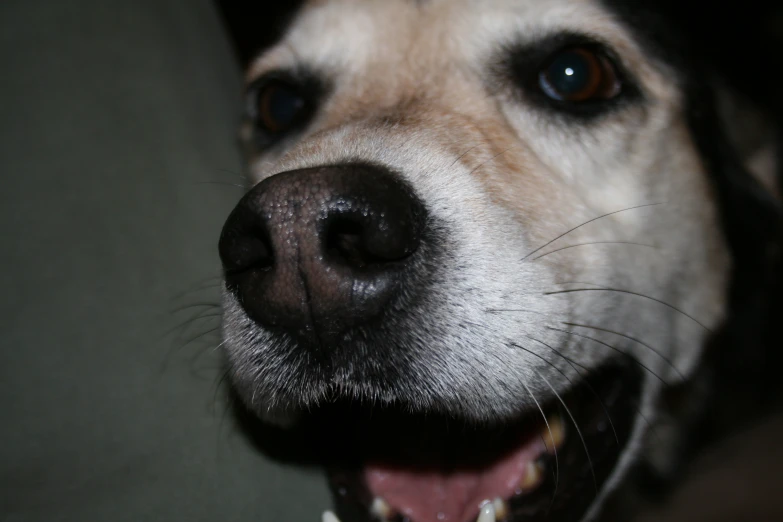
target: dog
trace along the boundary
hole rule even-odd
[[[218,245],[224,269],[222,344],[232,388],[270,453],[327,467],[336,507],[323,513],[323,522],[449,522],[630,520],[652,490],[664,489],[695,450],[764,408],[774,395],[775,324],[780,308],[781,211],[774,120],[720,81],[650,4],[631,5],[610,0],[313,0],[305,3],[279,41],[249,64],[242,136],[250,157],[250,187],[227,219]]]

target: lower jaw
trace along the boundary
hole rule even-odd
[[[523,475],[518,488],[509,496],[505,490],[498,495],[489,494],[464,510],[454,506],[440,511],[433,509],[427,513],[412,509],[400,498],[385,499],[373,493],[368,475],[372,468],[366,464],[351,467],[333,466],[329,471],[330,484],[335,501],[336,517],[326,522],[473,522],[524,522],[551,521],[575,522],[583,518],[614,469],[629,438],[638,407],[641,376],[635,368],[623,365],[606,368],[592,375],[562,397],[563,402],[553,405],[551,419],[562,423],[567,436],[557,445],[549,444],[529,463],[531,471]]]

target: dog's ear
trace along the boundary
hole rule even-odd
[[[712,183],[719,209],[723,232],[732,257],[728,318],[708,357],[712,357],[720,380],[717,387],[728,392],[719,402],[729,400],[729,394],[739,393],[740,411],[751,413],[755,406],[763,408],[781,400],[783,391],[778,374],[783,358],[780,343],[779,322],[783,317],[783,210],[781,202],[783,191],[783,140],[783,106],[774,81],[766,71],[783,67],[783,60],[772,50],[780,32],[769,20],[783,26],[783,10],[779,7],[772,9],[751,0],[743,7],[736,4],[717,10],[709,20],[696,23],[699,11],[690,11],[681,28],[688,36],[689,51],[679,64],[685,79],[685,103],[690,131]],[[768,155],[767,166],[753,165],[753,148]]]
[[[728,136],[727,122],[722,120],[719,114],[715,85],[693,77],[686,91],[687,115],[692,137],[710,177],[720,212],[722,228],[732,259],[728,317],[722,330],[720,342],[715,343],[713,356],[721,378],[720,388],[735,392],[752,389],[752,401],[742,406],[747,409],[767,404],[781,395],[777,373],[783,360],[780,345],[779,321],[783,316],[781,292],[783,288],[783,211],[780,200],[751,173]]]
[[[717,4],[699,0],[685,3],[674,0],[642,0],[632,3],[615,0],[603,0],[631,27],[651,53],[674,67],[679,73],[685,97],[686,116],[690,132],[710,179],[720,215],[722,230],[732,258],[728,317],[724,326],[711,344],[706,356],[714,358],[717,378],[725,379],[715,387],[746,401],[743,408],[751,410],[781,396],[783,389],[776,374],[783,360],[778,323],[783,317],[783,211],[779,197],[783,181],[781,130],[783,126],[783,102],[769,71],[783,69],[783,58],[772,51],[781,31],[772,20],[783,26],[783,9],[754,0]],[[771,149],[777,144],[778,174],[770,173],[765,182],[751,171],[748,154],[752,149],[741,142],[747,138],[735,116],[744,119],[743,110],[731,117],[726,100],[744,100],[733,107],[753,107],[753,112],[764,115],[764,129],[753,128],[753,133]]]
[[[726,320],[709,338],[698,373],[683,386],[669,389],[664,398],[678,425],[688,435],[674,449],[673,463],[687,461],[675,455],[686,456],[719,436],[742,428],[749,422],[783,404],[783,383],[778,375],[783,361],[780,326],[783,315],[783,192],[783,125],[781,100],[769,89],[776,83],[764,73],[776,59],[783,67],[780,57],[771,55],[768,36],[760,37],[759,17],[732,25],[728,16],[705,8],[700,23],[660,11],[673,0],[652,0],[646,12],[641,6],[645,0],[637,4],[623,3],[616,9],[640,37],[650,53],[675,67],[683,90],[685,113],[689,132],[709,178],[719,214],[720,228],[732,259]],[[666,491],[671,470],[641,464],[637,471],[646,491]],[[763,176],[752,170],[751,156],[760,145],[777,151],[777,164]],[[729,50],[726,41],[738,48]]]
[[[226,28],[233,42],[235,51],[240,62],[244,66],[263,49],[271,45],[280,38],[293,17],[303,4],[303,0],[265,0],[250,2],[239,0],[217,0],[217,5],[223,19]]]
[[[763,140],[769,154],[765,172],[753,170],[753,174],[762,181],[762,185],[778,199],[783,201],[783,169],[781,165],[782,154],[783,102],[776,77],[771,71],[783,69],[783,56],[775,50],[783,48],[783,5],[755,0],[733,1],[717,4],[703,0],[697,0],[684,4],[675,0],[656,0],[668,19],[673,19],[679,32],[686,35],[690,68],[696,61],[698,66],[692,73],[704,75],[715,86],[713,100],[717,104],[726,135],[746,162],[754,162],[745,146]],[[720,83],[714,83],[717,77]]]

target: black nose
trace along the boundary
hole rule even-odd
[[[219,248],[228,286],[251,318],[267,328],[281,330],[297,339],[312,342],[320,346],[337,343],[353,327],[365,324],[381,314],[405,288],[407,273],[419,247],[425,218],[423,207],[409,187],[394,175],[378,167],[361,165],[346,165],[305,169],[277,174],[263,181],[246,194],[228,218],[221,235]]]

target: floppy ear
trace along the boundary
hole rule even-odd
[[[669,389],[664,398],[684,436],[674,447],[665,468],[649,462],[640,462],[635,471],[635,478],[648,500],[660,501],[675,483],[673,479],[681,474],[679,466],[691,460],[684,457],[728,434],[738,430],[779,404],[783,396],[783,388],[779,374],[783,359],[779,322],[783,319],[783,206],[780,199],[750,171],[743,156],[729,137],[729,121],[721,117],[717,83],[709,80],[716,78],[697,63],[677,65],[683,73],[686,116],[690,134],[710,181],[718,209],[721,229],[732,260],[726,320],[708,341],[698,375],[682,386]],[[783,187],[783,168],[777,163],[777,187]],[[777,146],[782,145],[777,134]],[[783,150],[778,148],[778,159]]]
[[[689,130],[711,182],[721,221],[721,228],[732,259],[727,320],[705,351],[706,365],[716,381],[713,389],[724,395],[715,396],[716,411],[706,414],[713,419],[732,414],[732,427],[739,425],[738,412],[750,415],[783,395],[778,373],[783,356],[777,322],[783,318],[783,252],[783,212],[780,199],[775,194],[773,174],[763,186],[748,168],[747,151],[736,147],[748,134],[735,126],[742,118],[725,118],[726,101],[717,94],[736,92],[762,112],[770,124],[763,141],[780,144],[783,109],[775,82],[770,81],[767,71],[782,59],[770,52],[776,31],[765,28],[765,23],[776,13],[757,0],[745,0],[740,8],[734,3],[719,5],[700,0],[685,3],[672,0],[641,0],[631,3],[614,0],[603,0],[630,27],[652,54],[671,65],[679,74],[683,88],[686,114]],[[783,172],[778,164],[777,194],[781,194]],[[736,410],[727,406],[739,400]],[[779,148],[777,156],[783,159],[783,148]],[[760,130],[746,124],[755,134]]]
[[[779,373],[783,357],[780,338],[779,322],[783,317],[783,212],[780,200],[750,172],[731,140],[726,126],[732,124],[720,118],[715,82],[706,82],[707,74],[693,74],[686,89],[687,119],[691,134],[711,181],[719,210],[722,230],[732,258],[727,317],[719,332],[714,335],[705,352],[705,366],[714,391],[693,443],[707,442],[717,434],[738,429],[748,420],[777,404],[783,395]],[[783,179],[783,171],[778,163],[778,182]],[[698,64],[693,64],[692,73],[699,70]]]

